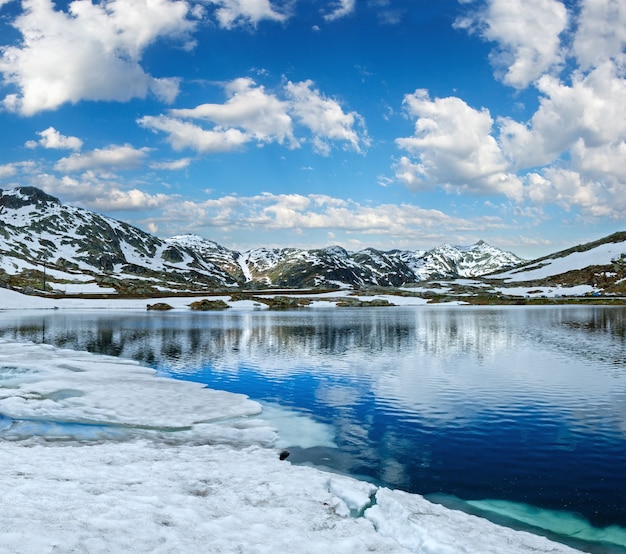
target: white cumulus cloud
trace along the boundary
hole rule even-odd
[[[539,207],[554,204],[567,210],[577,210],[583,218],[608,217],[626,219],[626,170],[623,162],[626,150],[626,4],[618,0],[582,0],[575,6],[554,0],[484,0],[483,7],[455,24],[480,33],[483,38],[496,43],[494,59],[504,83],[520,89],[532,84],[537,94],[538,107],[529,119],[521,121],[509,116],[497,118],[496,126],[487,110],[475,111],[459,99],[439,99],[431,102],[425,93],[406,96],[405,104],[410,115],[417,118],[415,136],[395,140],[406,153],[395,163],[396,177],[413,190],[439,186],[476,193],[487,192],[504,194],[520,205],[524,203]]]
[[[96,4],[88,0],[76,0],[68,4],[67,11],[57,10],[50,0],[23,0],[23,13],[12,23],[22,37],[20,44],[4,47],[0,59],[0,71],[6,83],[14,86],[18,92],[7,95],[3,102],[5,108],[28,115],[56,108],[65,103],[76,103],[82,100],[105,100],[126,101],[135,97],[143,98],[150,92],[163,101],[171,101],[178,94],[178,79],[156,78],[145,72],[140,63],[144,50],[160,37],[184,37],[194,28],[194,22],[188,19],[189,7],[186,2],[173,0],[111,0]]]
[[[17,169],[15,165],[16,164],[3,164],[5,165],[0,165],[0,179],[4,178],[11,177],[17,173]]]
[[[267,94],[263,86],[258,86],[251,78],[239,78],[227,84],[225,90],[229,98],[225,104],[203,104],[191,109],[176,109],[169,112],[172,117],[184,119],[197,119],[211,121],[221,127],[239,127],[256,140],[263,142],[271,142],[276,141],[281,144],[286,142],[294,146],[298,144],[293,135],[292,120],[288,113],[289,107],[287,103],[278,99],[275,95]]]
[[[601,148],[623,142],[626,137],[626,80],[618,75],[615,67],[611,62],[607,62],[587,75],[575,74],[572,83],[568,85],[553,77],[545,76],[539,80],[538,87],[541,94],[539,108],[528,122],[524,124],[506,118],[501,121],[502,143],[509,156],[520,168],[547,164],[567,152],[581,139],[586,147]]]
[[[47,173],[40,173],[31,181],[33,185],[45,189],[48,193],[62,197],[68,203],[82,206],[95,211],[139,211],[160,208],[173,201],[173,197],[161,193],[153,194],[134,188],[129,188],[113,180],[100,178],[93,172],[87,171],[78,178],[67,176],[58,177]]]
[[[106,170],[104,171],[116,170],[133,169],[141,166],[146,158],[149,149],[145,148],[137,149],[127,144],[122,146],[115,145],[100,149],[96,149],[85,153],[76,153],[72,154],[68,157],[60,159],[55,165],[55,170],[63,172],[76,172],[90,170]]]
[[[562,50],[560,36],[568,25],[568,13],[562,2],[555,0],[488,0],[485,7],[470,16],[456,21],[456,26],[478,32],[486,40],[496,43],[497,47],[492,54],[492,60],[504,83],[516,88],[525,88],[551,68],[561,63],[564,55]]]
[[[30,148],[34,148],[39,145],[47,149],[67,149],[76,151],[81,149],[83,145],[83,141],[77,137],[63,135],[53,127],[49,127],[43,131],[37,133],[41,138],[37,141],[27,141],[26,146]]]
[[[209,103],[186,109],[172,109],[168,113],[157,116],[144,116],[137,121],[140,126],[167,134],[167,140],[176,151],[189,148],[205,154],[235,150],[250,142],[254,142],[260,145],[270,143],[284,144],[289,148],[297,148],[308,139],[317,152],[328,156],[334,143],[339,143],[356,152],[361,152],[370,144],[362,117],[357,112],[345,112],[338,101],[324,96],[311,81],[296,83],[288,82],[275,94],[268,93],[264,88],[248,78],[238,78],[224,85],[227,99],[223,104]],[[298,137],[295,131],[304,131],[311,136]]]
[[[578,18],[578,26],[573,44],[573,52],[581,68],[586,70],[612,59],[616,60],[623,68],[626,63],[626,55],[625,51],[626,39],[626,3],[622,0],[582,0],[580,14]]]
[[[454,192],[469,192],[475,194],[503,194],[515,198],[521,196],[521,181],[509,171],[508,163],[492,133],[494,123],[488,109],[476,110],[457,97],[438,98],[431,100],[427,91],[420,89],[404,97],[404,104],[409,117],[416,118],[414,135],[396,139],[396,144],[411,155],[402,157],[396,167],[396,176],[410,188],[414,190],[438,186]]]
[[[339,102],[325,96],[316,88],[310,79],[299,83],[287,82],[286,87],[286,92],[291,102],[291,110],[296,118],[314,134],[314,146],[317,151],[324,154],[328,154],[328,141],[340,141],[347,145],[356,152],[362,152],[370,143],[362,116],[355,112],[345,112]]]
[[[157,116],[144,116],[137,121],[140,126],[155,131],[160,131],[167,134],[167,140],[174,150],[192,149],[200,153],[209,154],[221,152],[227,152],[239,149],[249,141],[251,137],[237,129],[218,129],[208,130],[189,122],[163,115]]]
[[[256,26],[260,21],[267,20],[278,22],[283,22],[287,20],[289,15],[276,9],[269,0],[208,0],[209,3],[217,6],[215,15],[221,27],[228,29],[241,25],[249,25]]]
[[[626,150],[626,81],[612,61],[607,61],[588,73],[575,72],[569,85],[553,77],[543,76],[536,85],[542,94],[539,107],[528,122],[522,123],[504,117],[500,122],[500,141],[503,151],[519,171],[533,171],[526,178],[527,196],[531,202],[539,204],[555,203],[567,209],[578,207],[588,216],[621,218],[626,217],[626,173],[624,161]]]

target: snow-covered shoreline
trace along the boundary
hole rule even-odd
[[[107,553],[126,552],[306,552],[360,553],[365,552],[477,553],[576,552],[570,548],[535,535],[499,526],[486,520],[434,504],[417,495],[376,487],[372,484],[279,460],[280,441],[271,412],[265,422],[261,405],[241,395],[207,389],[203,385],[159,377],[154,371],[131,361],[29,343],[0,341],[0,492],[4,514],[0,535],[0,552],[22,553],[73,552]],[[27,296],[0,288],[0,309],[45,309],[113,309],[146,310],[146,300],[56,300]],[[176,310],[188,309],[189,298],[166,299]],[[253,303],[243,301],[234,307],[254,310]]]
[[[275,431],[263,421],[258,404],[240,395],[209,390],[197,384],[160,378],[152,371],[131,361],[27,343],[0,342],[0,413],[16,422],[54,421],[88,423],[96,428],[115,425],[126,433],[123,437],[95,436],[88,440],[63,440],[63,424],[51,430],[47,439],[4,440],[0,454],[0,491],[4,513],[0,539],[0,551],[26,553],[67,552],[279,552],[350,553],[373,552],[476,553],[571,552],[575,550],[534,535],[505,528],[470,515],[430,503],[420,496],[378,487],[368,483],[279,460]]]

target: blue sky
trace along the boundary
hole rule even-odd
[[[259,246],[320,247],[337,244],[349,249],[427,249],[445,242],[466,246],[481,239],[530,259],[626,228],[626,4],[621,0],[201,0],[123,0],[101,1],[0,0],[0,188],[34,184],[70,204],[82,206],[133,224],[162,237],[191,232],[240,251]]]

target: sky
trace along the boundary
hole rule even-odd
[[[35,185],[66,203],[81,206],[137,226],[162,238],[190,232],[240,251],[263,246],[311,248],[339,245],[353,252],[365,248],[422,250],[443,244],[468,245],[480,240],[530,259],[626,229],[626,3],[621,0],[76,0],[0,0],[0,189]]]

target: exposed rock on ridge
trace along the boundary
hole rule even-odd
[[[427,252],[394,250],[385,252],[370,248],[357,252],[349,252],[338,246],[308,250],[292,248],[258,248],[243,253],[228,249],[215,242],[193,235],[182,235],[163,240],[130,225],[81,208],[64,205],[56,198],[34,187],[20,187],[0,192],[0,283],[17,288],[31,287],[70,291],[73,285],[87,280],[124,294],[155,295],[162,291],[194,291],[237,287],[342,288],[359,288],[367,286],[399,286],[432,278],[474,277],[514,267],[524,261],[514,255],[490,246],[481,241],[469,247],[442,246]],[[43,270],[48,272],[48,283]]]

